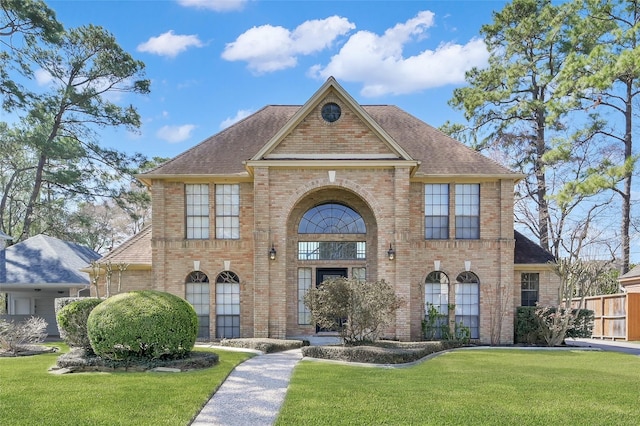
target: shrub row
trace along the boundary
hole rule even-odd
[[[223,346],[248,349],[258,350],[264,353],[271,353],[284,351],[298,348],[310,344],[306,341],[298,340],[286,340],[263,338],[240,338],[236,339],[222,339],[219,344]]]
[[[461,346],[458,342],[450,341],[411,342],[407,343],[384,341],[378,341],[375,345],[351,346],[309,346],[301,348],[303,356],[308,357],[343,361],[348,362],[355,362],[381,364],[398,364],[416,361],[430,354]]]
[[[545,343],[542,333],[542,325],[535,312],[538,307],[518,307],[516,310],[516,323],[514,341],[521,344],[544,345]],[[571,338],[590,338],[592,334],[594,315],[592,310],[583,309],[572,311],[578,315],[573,327],[567,331],[566,337]],[[550,313],[556,312],[553,308]]]

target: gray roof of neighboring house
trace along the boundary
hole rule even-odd
[[[515,243],[514,258],[514,264],[543,264],[556,261],[555,257],[550,253],[534,242],[517,231],[514,230]]]
[[[6,284],[44,284],[48,283],[89,284],[88,274],[80,272],[81,268],[86,267],[90,262],[101,258],[100,254],[86,247],[52,237],[40,234],[5,249],[6,267]]]
[[[226,175],[247,174],[243,162],[252,158],[291,119],[302,106],[280,106],[272,105],[263,108],[248,117],[207,139],[153,170],[142,175],[145,178],[151,178],[155,175],[205,175],[209,174]],[[520,176],[507,168],[488,158],[397,107],[389,105],[361,106],[367,114],[403,149],[414,159],[421,163],[416,175],[513,175],[515,179]]]

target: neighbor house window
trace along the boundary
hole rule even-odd
[[[480,239],[480,184],[457,184],[455,188],[455,212],[456,216],[455,220],[456,234],[456,239]]]
[[[455,302],[456,324],[461,324],[469,328],[471,339],[479,339],[479,279],[473,272],[464,272],[458,275],[455,287]]]
[[[209,239],[209,184],[187,184],[185,188],[186,214],[186,239]]]
[[[449,239],[449,184],[425,184],[425,239]]]
[[[312,284],[312,268],[298,268],[298,324],[305,325],[311,324],[311,312],[304,303],[304,299],[306,295],[311,288]]]
[[[539,296],[539,273],[521,273],[521,306],[536,306]]]
[[[216,187],[216,239],[239,239],[239,184],[218,184]]]

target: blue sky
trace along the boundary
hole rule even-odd
[[[146,64],[146,78],[151,80],[151,93],[145,96],[129,95],[118,101],[137,107],[144,122],[139,134],[108,130],[99,131],[103,145],[129,152],[140,152],[148,156],[173,157],[265,105],[300,105],[307,101],[329,76],[333,76],[361,104],[394,104],[432,125],[439,126],[448,120],[461,121],[462,115],[448,106],[454,88],[464,84],[464,72],[474,66],[485,66],[488,55],[478,32],[481,26],[492,21],[492,12],[503,8],[505,1],[283,1],[261,0],[47,0],[61,22],[68,28],[89,24],[99,25],[110,31],[125,50]]]

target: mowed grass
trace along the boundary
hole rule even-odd
[[[59,354],[50,354],[13,358],[0,358],[0,426],[25,425],[187,425],[203,406],[236,365],[252,355],[246,353],[216,350],[220,358],[219,364],[211,368],[180,373],[127,372],[107,373],[77,373],[62,375],[49,374],[48,368],[54,365]]]
[[[617,353],[588,351],[492,350],[461,350],[443,354],[416,366],[397,369],[372,368],[303,361],[295,369],[277,425],[537,425],[561,424],[584,425],[640,425],[640,357]]]

